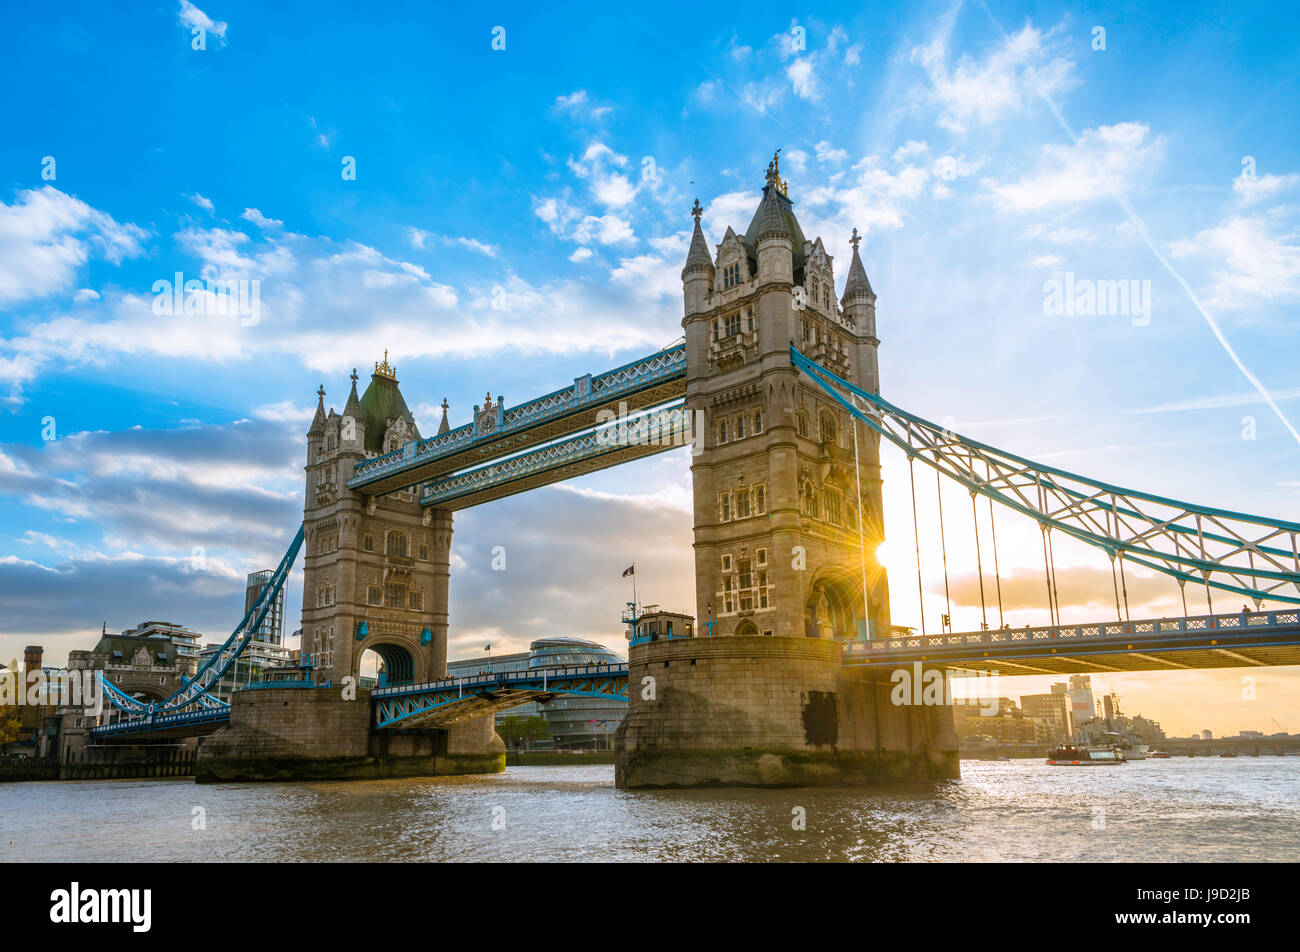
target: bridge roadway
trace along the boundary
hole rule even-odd
[[[1300,609],[1281,610],[973,632],[921,635],[844,644],[845,665],[891,668],[918,662],[973,671],[998,671],[1002,676],[1143,671],[1165,671],[1300,665]],[[628,665],[597,664],[541,668],[518,672],[502,672],[377,688],[371,691],[375,730],[438,729],[530,702],[545,703],[561,695],[627,699]],[[229,721],[228,710],[143,716],[95,728],[90,733],[96,740],[123,739],[138,735],[183,737],[210,733]]]
[[[358,464],[347,488],[376,496],[403,490],[565,437],[595,427],[604,413],[631,414],[685,397],[686,351],[683,343],[605,372],[576,378],[572,385],[507,409],[498,401],[495,419],[478,420],[429,439],[408,442],[402,449]]]
[[[1004,676],[1020,675],[1192,670],[1220,668],[1300,665],[1300,609],[1281,610],[1012,629],[919,635],[846,644],[844,664],[879,667],[893,667],[918,661],[974,671],[996,671]]]
[[[540,668],[522,672],[504,672],[377,688],[371,691],[375,729],[444,728],[480,716],[534,701],[544,703],[562,695],[627,699],[627,665],[592,664]],[[92,728],[90,734],[96,740],[127,740],[133,737],[187,737],[208,734],[229,723],[229,708],[218,710],[147,715],[120,719],[111,724]],[[265,687],[304,687],[266,682]]]

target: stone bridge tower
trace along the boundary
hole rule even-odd
[[[697,610],[703,634],[724,635],[802,636],[846,640],[889,636],[888,581],[874,554],[883,537],[881,482],[877,434],[858,423],[791,365],[790,344],[836,374],[870,391],[878,390],[875,298],[860,258],[856,230],[845,291],[837,302],[832,258],[820,239],[805,239],[774,156],[756,213],[742,236],[728,227],[715,255],[710,253],[700,225],[701,208],[696,202],[694,232],[683,273],[689,409],[703,412],[711,427],[693,464]],[[858,426],[856,467],[853,426]]]
[[[633,644],[629,650],[629,711],[615,735],[615,778],[618,788],[711,785],[781,786],[946,778],[960,775],[951,707],[898,702],[888,670],[844,664],[843,641],[889,635],[890,624],[886,575],[873,554],[883,538],[881,482],[877,439],[859,423],[854,446],[854,420],[792,365],[790,346],[866,390],[878,390],[875,298],[859,255],[856,230],[844,294],[836,301],[832,260],[821,240],[805,240],[774,156],[757,210],[743,236],[729,227],[713,255],[705,242],[696,201],[694,233],[683,272],[688,407],[709,422],[693,466],[698,637]]]
[[[399,492],[376,498],[348,490],[346,484],[357,462],[399,450],[421,437],[386,355],[382,364],[377,363],[364,394],[358,397],[356,371],[342,414],[325,410],[321,388],[316,413],[307,436],[306,492],[304,513],[305,555],[302,650],[309,655],[317,682],[358,676],[361,656],[367,648],[377,651],[390,681],[424,680],[446,675],[448,592],[452,523],[450,512],[421,510],[414,492]]]

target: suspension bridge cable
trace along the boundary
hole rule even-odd
[[[1198,512],[1196,515],[1196,526],[1201,558],[1203,561],[1206,555],[1202,527],[1201,516]],[[1209,571],[1202,569],[1202,576],[1205,583],[1208,609],[1209,614],[1213,615],[1214,612],[1212,602],[1211,590],[1209,582]]]
[[[1044,560],[1045,580],[1049,603],[1049,624],[1056,624],[1056,612],[1053,600],[1051,578],[1048,556],[1047,541],[1047,534],[1048,528],[1045,522],[1040,521],[1040,531],[1042,538],[1042,543]],[[1043,488],[1041,482],[1041,475],[1036,477],[1038,496],[1039,511],[1045,511]]]
[[[995,578],[998,602],[1000,627],[1006,628],[1004,615],[1002,595],[1000,581],[1000,570],[996,539],[996,526],[994,512],[993,500],[990,496],[988,500],[990,512],[990,522],[995,569]],[[991,470],[986,460],[986,481],[991,481]]]
[[[858,526],[860,549],[863,601],[863,615],[864,637],[870,637],[870,629],[865,546],[864,517],[858,444],[858,420],[852,417],[858,511]],[[857,398],[851,394],[853,410],[857,411]],[[883,511],[881,515],[883,538]]]
[[[982,572],[982,560],[980,548],[976,502],[976,494],[971,492],[972,511],[977,559],[977,569],[979,582],[981,605],[982,630],[988,630],[986,612],[984,586]]]
[[[944,617],[947,621],[947,627],[951,631],[951,608],[947,562],[946,557],[946,545],[944,527],[940,473],[936,469],[936,485],[943,568],[946,612]]]
[[[1114,553],[1110,553],[1110,559],[1117,616],[1117,621],[1123,621],[1123,617],[1120,607],[1120,597],[1115,565],[1116,557]]]
[[[1047,542],[1051,568],[1050,569],[1051,583],[1056,606],[1056,625],[1061,625],[1061,619],[1059,593],[1059,589],[1057,585],[1057,575],[1055,570],[1054,555],[1054,546],[1052,542],[1049,527],[1047,534]]]
[[[910,454],[908,458],[909,466],[909,477],[914,528],[914,538],[917,567],[918,603],[920,614],[921,632],[924,637],[926,630],[923,599],[923,592],[919,540],[919,528],[917,520],[917,513],[914,474],[914,459]]]
[[[1119,570],[1123,594],[1125,619],[1127,621],[1131,621],[1127,594],[1126,575],[1124,567],[1123,553],[1119,553]]]

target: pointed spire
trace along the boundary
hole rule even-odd
[[[691,272],[701,271],[712,275],[714,271],[712,257],[709,252],[707,242],[703,234],[700,221],[703,212],[697,197],[691,212],[694,219],[694,227],[687,259],[682,274],[683,281]]]
[[[357,386],[358,374],[354,367],[351,377],[351,390],[342,415],[346,417],[351,417],[355,420],[360,420],[362,416],[362,412],[359,398],[357,392]]]
[[[847,301],[851,297],[860,293],[875,296],[871,287],[859,254],[859,246],[861,239],[855,227],[850,242],[853,248],[852,259],[849,270],[844,293],[843,300]]]
[[[318,405],[311,425],[308,432],[309,436],[323,431],[326,418],[323,402],[325,391],[322,383],[318,389]]]
[[[438,436],[446,433],[450,430],[448,418],[449,403],[445,397],[441,404],[442,412],[442,418],[437,432]]]

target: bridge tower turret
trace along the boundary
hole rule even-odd
[[[307,436],[302,651],[309,656],[318,682],[330,681],[339,686],[345,676],[359,677],[362,653],[371,648],[381,657],[388,681],[424,680],[444,676],[446,663],[448,585],[451,539],[451,514],[437,510],[422,511],[412,490],[373,497],[346,488],[358,462],[393,452],[407,452],[421,435],[401,394],[395,372],[386,355],[378,364],[363,395],[358,396],[356,370],[342,414],[325,410],[323,386],[318,392],[318,407]]]
[[[769,164],[760,204],[743,236],[728,227],[709,269],[696,202],[696,225],[683,277],[688,361],[687,404],[709,421],[701,452],[693,460],[697,607],[702,634],[718,635],[797,636],[843,640],[889,635],[888,581],[874,551],[883,539],[878,443],[860,424],[855,467],[853,419],[795,371],[788,352],[791,344],[843,378],[877,388],[874,298],[855,244],[842,307],[836,303],[833,261],[820,239],[805,239],[779,169],[779,155]]]

